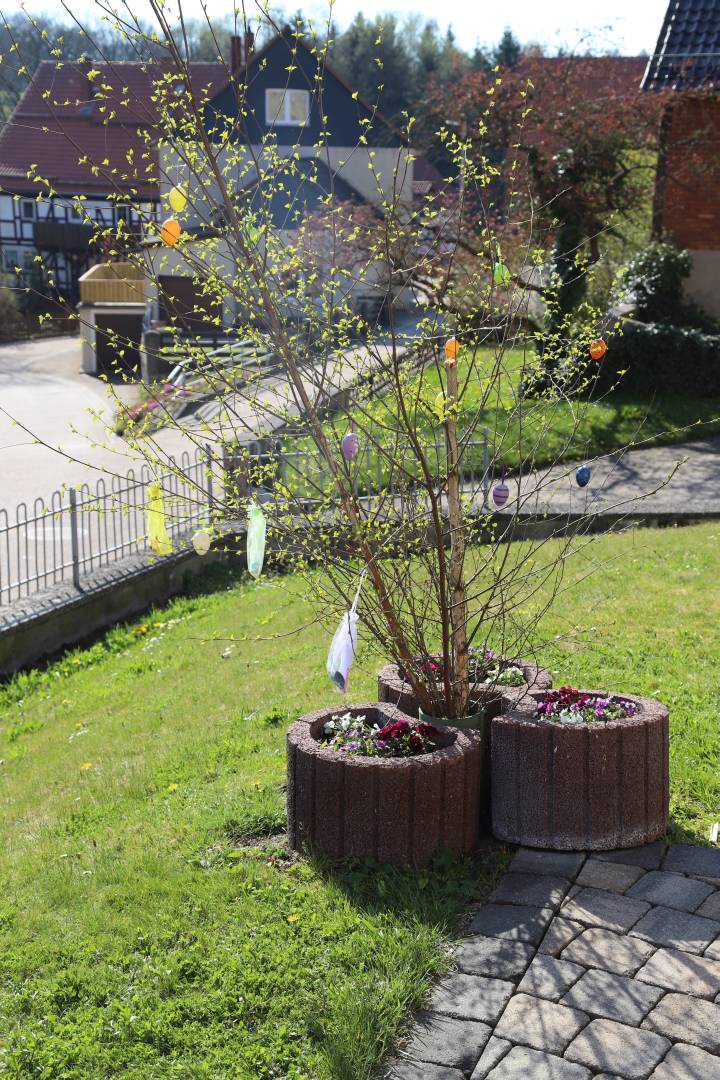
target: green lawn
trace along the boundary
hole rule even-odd
[[[517,388],[524,360],[521,351],[508,351],[496,368],[490,350],[482,350],[471,373],[467,360],[460,359],[458,373],[464,388],[458,420],[460,432],[473,424],[479,440],[483,426],[489,429],[490,451],[511,470],[521,464],[540,468],[558,461],[588,459],[622,448],[673,444],[720,434],[720,398],[692,398],[649,395],[644,399],[618,392],[594,401],[575,400],[569,401],[525,400],[520,418],[517,414]],[[388,471],[384,461],[379,464],[372,443],[390,447],[396,426],[394,397],[372,399],[361,413],[356,405],[353,416],[367,433],[359,436],[366,453],[357,461],[359,491],[376,488],[379,475],[386,484]],[[442,427],[432,408],[441,384],[437,370],[428,366],[423,373],[417,426],[426,446],[444,439]],[[482,452],[479,445],[475,451],[467,450],[463,461],[464,471],[477,477],[482,468]],[[340,413],[325,425],[336,443],[348,431],[348,417]],[[287,481],[298,494],[311,494],[311,487],[293,474],[290,468]],[[495,370],[493,392],[488,396],[488,376]],[[414,400],[412,393],[406,389],[406,399]],[[309,438],[302,445],[312,447]],[[311,469],[311,483],[317,478]]]
[[[289,714],[340,699],[323,675],[328,634],[311,622],[297,579],[263,578],[258,584],[213,570],[200,591],[40,671],[14,679],[3,690],[0,717],[0,881],[0,1074],[13,1078],[98,1080],[106,1078],[368,1079],[407,1010],[418,1003],[432,973],[440,969],[458,915],[485,896],[506,855],[493,849],[461,867],[439,865],[430,873],[351,865],[335,867],[286,858],[277,836],[283,828],[284,735]],[[557,682],[635,691],[663,698],[671,708],[674,835],[702,843],[719,810],[717,668],[720,661],[719,524],[681,530],[639,531],[599,539],[590,551],[600,565],[595,575],[563,594],[542,630],[561,639],[544,657]],[[379,657],[367,654],[352,673],[351,699],[371,698]],[[305,627],[298,636],[256,641],[297,626]],[[589,568],[586,554],[567,573],[582,576]]]

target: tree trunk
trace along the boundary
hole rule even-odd
[[[447,366],[447,384],[445,430],[448,473],[447,486],[448,517],[451,534],[451,548],[448,569],[448,581],[450,596],[450,614],[453,667],[451,685],[452,700],[447,703],[449,707],[449,718],[459,718],[465,715],[469,696],[469,658],[467,634],[467,603],[464,574],[465,539],[460,487],[461,483],[457,436],[458,390],[457,365],[453,362]]]

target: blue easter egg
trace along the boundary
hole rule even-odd
[[[591,479],[592,471],[588,465],[584,464],[576,468],[575,476],[576,482],[579,487],[586,487]]]

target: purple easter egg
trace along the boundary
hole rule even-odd
[[[344,458],[349,461],[356,456],[359,451],[359,441],[357,433],[353,431],[345,435],[341,441],[341,448]]]
[[[492,495],[495,503],[499,508],[505,505],[508,499],[510,494],[508,485],[504,481],[500,481],[493,489]]]

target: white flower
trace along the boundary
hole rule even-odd
[[[323,730],[324,734],[329,735],[333,734],[335,730],[335,724],[332,719],[324,724]]]

